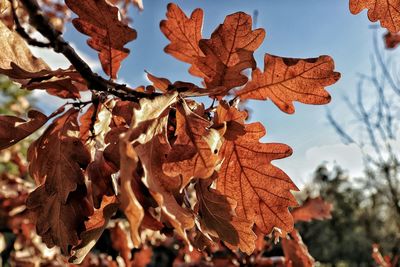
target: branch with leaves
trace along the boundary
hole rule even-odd
[[[164,50],[173,57],[188,64],[190,74],[202,79],[202,85],[173,80],[146,73],[152,84],[133,88],[115,82],[122,62],[131,53],[125,45],[137,38],[137,32],[126,23],[131,20],[117,6],[127,9],[131,1],[79,0],[66,0],[64,7],[77,15],[71,23],[80,32],[88,36],[88,45],[97,51],[102,68],[108,77],[104,78],[93,71],[68,43],[42,8],[43,1],[21,0],[14,2],[10,10],[13,16],[12,21],[0,22],[0,71],[27,90],[43,90],[52,95],[65,99],[71,99],[73,104],[63,106],[48,116],[38,111],[30,111],[26,119],[13,116],[0,115],[0,149],[8,148],[45,126],[45,131],[28,149],[29,172],[36,184],[36,189],[27,196],[27,207],[35,219],[37,233],[49,247],[57,246],[73,263],[80,263],[98,240],[110,221],[119,216],[129,223],[130,237],[135,247],[141,247],[144,242],[142,233],[147,229],[164,233],[174,232],[181,241],[200,249],[221,243],[231,250],[250,254],[255,250],[257,237],[272,234],[284,237],[284,250],[290,251],[293,244],[304,249],[301,238],[293,227],[293,216],[301,211],[288,212],[297,203],[290,190],[298,190],[290,178],[270,162],[292,155],[292,149],[284,144],[260,142],[266,131],[260,122],[247,123],[248,113],[240,107],[240,102],[251,99],[270,100],[283,112],[294,113],[293,101],[309,104],[327,104],[331,99],[326,89],[340,78],[331,57],[324,55],[315,58],[297,59],[265,54],[263,69],[258,68],[253,55],[265,38],[265,29],[253,29],[251,16],[241,11],[228,15],[208,38],[202,34],[203,11],[196,8],[189,17],[175,4],[168,4],[166,18],[160,24],[160,29],[169,41]],[[351,13],[357,13],[368,7],[370,20],[378,20],[393,33],[398,32],[398,12],[392,12],[392,20],[388,21],[387,13],[397,1],[365,1],[350,1]],[[44,61],[33,56],[26,43],[43,46],[32,40],[29,29],[35,29],[49,41],[45,44],[68,59],[72,66],[67,69],[52,70]],[[209,109],[194,100],[198,96],[209,96],[214,102]],[[92,91],[93,99],[85,102],[81,100],[81,92]],[[387,103],[381,101],[378,106],[385,113]],[[307,258],[302,266],[312,265],[312,260]],[[250,78],[245,74],[245,70],[251,70]],[[369,114],[364,108],[361,114]],[[141,1],[132,1],[140,6]]]

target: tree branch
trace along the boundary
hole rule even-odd
[[[118,97],[124,100],[128,100],[138,102],[140,98],[153,98],[160,94],[156,93],[150,94],[139,92],[127,87],[126,85],[116,83],[105,79],[92,71],[89,66],[62,37],[62,33],[58,31],[54,28],[46,17],[45,17],[36,0],[20,0],[29,14],[29,20],[31,25],[36,28],[36,30],[49,40],[49,44],[55,52],[63,54],[86,81],[88,83],[88,87],[93,90],[108,93]]]

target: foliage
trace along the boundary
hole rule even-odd
[[[242,264],[312,266],[314,262],[293,224],[297,220],[323,219],[329,217],[331,206],[320,199],[312,199],[290,213],[289,208],[298,205],[290,190],[298,190],[291,179],[270,161],[291,156],[292,149],[284,144],[259,142],[266,132],[263,124],[246,122],[248,114],[240,104],[249,99],[270,99],[285,113],[294,113],[293,101],[309,104],[326,104],[331,99],[325,87],[333,84],[341,77],[334,69],[333,60],[328,56],[304,59],[287,58],[265,54],[263,71],[257,68],[253,54],[265,37],[265,29],[252,29],[252,17],[242,12],[228,15],[208,39],[202,35],[203,10],[195,9],[189,18],[175,3],[167,6],[167,19],[161,22],[160,28],[170,42],[164,52],[190,65],[189,73],[204,80],[201,86],[183,81],[172,81],[147,73],[152,85],[133,88],[115,82],[121,63],[130,54],[125,44],[137,38],[137,32],[129,26],[128,7],[131,3],[143,9],[142,1],[66,0],[64,4],[50,1],[20,0],[7,3],[0,24],[0,72],[28,90],[44,90],[49,94],[71,101],[48,115],[31,109],[26,119],[8,115],[0,115],[0,149],[6,149],[42,128],[47,127],[28,148],[29,173],[36,185],[33,191],[28,190],[32,183],[9,173],[3,173],[4,191],[1,196],[6,228],[13,230],[30,261],[44,263],[63,264],[63,260],[55,250],[50,256],[43,252],[42,240],[48,247],[57,247],[71,263],[115,265],[111,258],[98,254],[88,254],[95,245],[98,250],[106,232],[112,241],[113,250],[119,253],[126,265],[143,266],[151,262],[149,246],[161,232],[160,247],[178,243],[182,250],[191,247],[230,257],[213,257],[214,266],[233,265],[234,260]],[[99,60],[109,79],[96,74],[63,38],[62,31],[64,23],[69,20],[70,10],[77,15],[71,22],[78,31],[88,36],[88,45],[99,53]],[[50,48],[66,57],[72,65],[67,69],[52,70],[44,61],[33,56],[27,44]],[[266,234],[276,239],[283,237],[282,248],[286,258],[262,258],[265,245],[258,246]],[[200,96],[209,96],[213,101],[209,108],[194,100]],[[191,254],[201,263],[210,260],[197,250]],[[91,92],[92,98],[87,103],[80,100],[82,92]],[[25,261],[19,252],[11,256],[17,265]],[[49,41],[43,42],[32,37],[35,30]],[[369,6],[354,6],[351,0],[352,13]],[[131,258],[130,240],[137,250]],[[251,81],[243,71],[252,69]],[[371,19],[386,19],[380,9],[379,16]],[[392,31],[392,25],[381,23]],[[175,237],[164,238],[175,232]]]

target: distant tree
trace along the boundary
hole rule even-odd
[[[311,255],[318,261],[322,263],[329,263],[335,266],[340,263],[345,263],[351,266],[369,266],[373,261],[371,256],[372,246],[375,243],[379,244],[386,253],[390,255],[398,255],[400,246],[397,229],[394,218],[388,219],[385,214],[382,204],[385,200],[386,196],[377,194],[371,195],[362,187],[355,185],[354,179],[345,174],[340,167],[336,166],[334,170],[330,171],[324,166],[320,166],[315,172],[314,178],[305,188],[302,194],[307,195],[320,195],[327,201],[333,204],[332,219],[323,221],[313,221],[309,223],[300,222],[296,225],[303,238],[304,243],[307,245]]]

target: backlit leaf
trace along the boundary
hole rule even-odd
[[[73,20],[74,27],[82,33],[90,36],[88,42],[89,46],[99,52],[99,58],[103,68],[104,72],[112,78],[116,78],[122,61],[127,57],[130,50],[124,47],[127,43],[135,39],[137,35],[136,31],[131,28],[120,21],[118,17],[118,8],[109,4],[104,0],[88,0],[84,1],[76,0],[66,0],[65,2],[70,9],[79,16]]]
[[[252,71],[252,80],[243,88],[235,93],[243,100],[250,99],[257,99],[261,100],[270,99],[283,111],[287,113],[294,113],[293,101],[298,101],[307,104],[325,104],[331,101],[330,94],[323,88],[336,82],[340,77],[340,73],[334,72],[334,61],[328,56],[322,56],[318,58],[300,59],[284,58],[266,54],[264,60],[264,73],[259,69]]]

